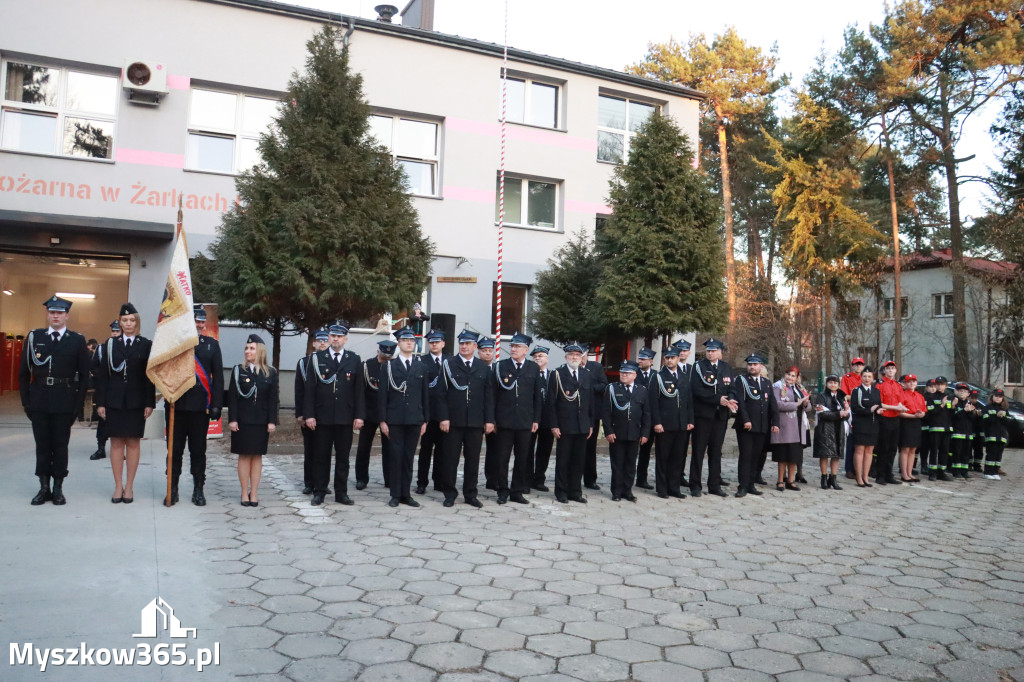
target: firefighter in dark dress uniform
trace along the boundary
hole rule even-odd
[[[327,328],[322,328],[315,333],[312,345],[312,353],[299,359],[296,367],[294,383],[294,394],[295,414],[303,440],[303,494],[309,495],[314,492],[313,477],[314,447],[314,432],[305,425],[305,391],[307,366],[312,355],[327,348],[329,337]]]
[[[681,499],[685,497],[680,486],[687,436],[694,424],[694,407],[689,383],[678,364],[680,352],[678,346],[672,345],[663,351],[665,366],[651,378],[650,387],[651,418],[655,441],[655,474],[657,495],[663,499],[670,497]]]
[[[581,486],[586,455],[586,442],[594,430],[594,395],[592,374],[579,365],[585,348],[577,342],[563,347],[567,363],[550,373],[547,392],[546,408],[556,442],[556,464],[555,497],[558,502],[563,503],[570,501],[586,503]]]
[[[636,487],[649,490],[653,489],[648,480],[648,471],[651,453],[655,439],[653,435],[640,445],[636,469]],[[656,355],[652,349],[645,347],[638,352],[637,364],[638,368],[635,381],[637,385],[650,389],[650,383],[656,371],[652,366]]]
[[[73,302],[54,296],[45,302],[49,327],[32,330],[24,341],[24,353],[19,370],[19,388],[23,407],[31,422],[36,449],[36,462],[35,473],[40,483],[40,490],[31,500],[31,505],[40,505],[48,501],[60,506],[67,503],[61,486],[68,473],[68,449],[71,427],[83,403],[88,386],[90,360],[85,337],[79,333],[68,330],[66,325]]]
[[[386,339],[378,342],[378,351],[376,356],[363,362],[363,388],[365,396],[366,417],[358,439],[355,467],[356,490],[365,490],[369,480],[369,463],[374,437],[379,428],[378,395],[383,367],[394,355],[397,345],[394,340]],[[385,486],[387,486],[390,464],[387,456],[388,438],[381,434],[382,472]]]
[[[440,412],[440,402],[443,398],[442,385],[438,380],[442,369],[442,363],[449,355],[444,353],[446,341],[444,330],[432,329],[425,335],[429,352],[417,358],[427,365],[430,378],[430,405],[432,418],[427,424],[426,430],[420,440],[420,448],[417,469],[416,494],[425,495],[428,478],[430,478],[436,491],[441,491],[441,473],[436,461],[441,457],[444,435],[441,431],[439,421],[436,417]],[[433,471],[431,476],[431,463],[433,462]]]
[[[96,435],[97,449],[90,457],[93,461],[106,458],[106,445],[108,440],[107,419],[99,417],[94,393],[94,402],[92,410],[92,420],[97,423]],[[94,368],[102,365],[103,354],[105,350],[105,344],[98,344],[92,356],[90,375],[95,389],[96,376]],[[121,334],[119,321],[115,319],[110,324],[110,338],[118,338]]]
[[[608,380],[602,364],[596,361],[587,361],[588,349],[585,345],[581,361],[581,369],[590,373],[592,379],[593,393],[593,401],[595,406],[593,427],[586,445],[586,456],[583,474],[584,487],[596,491],[602,489],[597,482],[597,475],[596,454],[599,430],[601,421],[599,411],[596,406],[603,397],[608,384]]]
[[[185,445],[187,440],[190,457],[190,471],[194,486],[191,501],[197,506],[205,506],[204,488],[206,476],[206,461],[207,439],[210,421],[219,421],[222,413],[224,389],[222,355],[219,343],[211,337],[204,335],[207,316],[204,306],[197,304],[194,308],[194,317],[199,343],[194,347],[196,384],[175,402],[175,424],[173,436],[171,504],[175,504],[179,498],[178,492]]]
[[[388,362],[382,370],[378,398],[378,413],[382,434],[390,440],[386,455],[390,458],[388,481],[391,497],[388,503],[389,507],[397,507],[400,503],[415,507],[421,506],[410,494],[416,445],[426,429],[426,425],[430,418],[429,387],[430,382],[428,365],[413,358],[413,353],[416,343],[415,332],[408,326],[395,332],[400,354]]]
[[[779,412],[771,382],[760,375],[764,360],[758,354],[751,354],[746,359],[748,373],[737,375],[732,382],[730,397],[737,405],[737,413],[734,426],[739,449],[738,472],[738,489],[735,496],[741,498],[748,494],[763,495],[755,486],[760,459],[767,446],[770,434],[779,432]]]
[[[620,381],[608,384],[601,408],[605,437],[608,441],[611,465],[611,492],[613,501],[627,500],[631,502],[638,501],[630,489],[635,476],[635,465],[640,446],[650,438],[651,425],[650,394],[649,390],[635,381],[638,368],[636,364],[624,360],[619,369]]]
[[[722,490],[721,467],[722,448],[729,418],[738,408],[737,402],[729,397],[732,380],[732,368],[722,358],[723,342],[712,338],[704,342],[706,357],[696,363],[692,372],[691,388],[694,400],[695,425],[693,435],[693,448],[689,479],[691,495],[695,497],[701,496],[702,473],[705,454],[708,460],[708,474],[707,487],[710,494],[725,497],[726,493]]]
[[[539,381],[541,385],[542,401],[542,409],[541,418],[538,429],[531,435],[532,469],[532,480],[531,487],[535,490],[541,492],[548,492],[548,488],[545,484],[547,470],[554,441],[554,437],[551,431],[551,424],[548,412],[545,408],[548,382],[551,373],[548,367],[549,348],[544,346],[535,346],[531,352],[531,356],[538,367]]]
[[[684,339],[680,339],[672,343],[679,351],[679,358],[678,365],[682,380],[688,383],[691,381],[692,371],[692,365],[687,362],[692,346],[690,342]],[[689,488],[687,461],[688,453],[692,440],[692,431],[687,431],[683,434],[682,455],[680,470],[680,489],[684,490]]]
[[[504,504],[509,500],[521,504],[528,504],[525,494],[529,493],[532,476],[532,457],[530,447],[532,436],[539,428],[543,411],[542,378],[537,364],[526,358],[527,352],[533,341],[532,337],[518,332],[512,336],[510,345],[511,357],[498,361],[491,373],[494,412],[487,420],[495,426],[496,460],[494,474],[497,484],[498,504]],[[509,463],[514,450],[515,459],[510,485],[509,480]]]
[[[311,504],[319,505],[324,502],[329,485],[332,448],[335,456],[335,501],[345,505],[354,504],[347,494],[350,454],[354,429],[362,429],[365,417],[365,395],[362,384],[362,364],[359,355],[343,349],[348,337],[348,327],[339,323],[329,326],[329,347],[311,356],[307,365],[304,405],[307,426],[314,431],[314,492]]]

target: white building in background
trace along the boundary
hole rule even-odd
[[[456,325],[492,332],[496,270],[496,181],[499,167],[502,46],[431,31],[430,1],[412,3],[406,18],[426,29],[355,18],[263,0],[95,0],[86,11],[72,11],[60,0],[5,3],[0,29],[0,75],[3,97],[0,115],[0,286],[0,333],[18,335],[41,322],[41,303],[54,291],[76,294],[74,328],[103,339],[121,301],[132,300],[142,313],[144,334],[153,332],[169,259],[178,199],[184,198],[184,221],[192,254],[207,249],[223,214],[235,199],[235,175],[255,162],[257,137],[265,130],[293,72],[303,68],[306,42],[327,21],[345,26],[353,68],[364,76],[364,94],[373,109],[372,129],[405,169],[424,232],[436,243],[438,253],[423,303],[427,312],[454,314]],[[671,117],[692,140],[697,140],[699,93],[686,88],[510,48],[506,210],[502,331],[524,329],[535,275],[575,230],[594,231],[596,218],[605,213],[608,182],[616,163],[624,160],[638,125],[656,108]],[[226,363],[238,361],[244,335],[223,330]],[[304,338],[291,338],[283,349],[281,367],[291,368],[306,346]],[[365,355],[372,352],[370,339],[355,331],[349,347]]]

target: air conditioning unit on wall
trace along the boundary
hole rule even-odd
[[[129,101],[140,104],[157,105],[162,97],[168,93],[166,65],[144,60],[127,60],[122,72],[122,88],[128,92]]]

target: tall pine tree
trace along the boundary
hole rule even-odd
[[[534,290],[535,305],[531,314],[531,329],[540,337],[564,344],[574,341],[580,341],[594,347],[602,342],[606,334],[606,326],[595,295],[600,267],[599,256],[594,245],[594,239],[582,230],[572,236],[548,261],[548,268],[537,273]]]
[[[225,215],[211,252],[217,262],[215,284],[224,316],[270,327],[279,334],[282,319],[308,332],[338,319],[353,320],[412,306],[428,282],[434,247],[420,232],[417,214],[405,190],[403,173],[390,156],[369,134],[370,109],[363,96],[361,76],[350,71],[348,47],[340,47],[340,30],[327,25],[307,43],[305,73],[293,75],[271,131],[260,138],[261,162],[238,178],[237,189],[242,202]]]

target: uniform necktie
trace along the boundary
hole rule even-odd
[[[52,340],[55,342],[59,341],[60,336],[59,332],[55,331],[53,332],[52,333]]]
[[[577,371],[575,370],[572,371],[572,376],[574,381],[578,382],[578,380]]]
[[[626,388],[627,394],[631,394],[632,386],[633,385],[626,385]]]
[[[465,362],[465,366],[467,370],[467,371],[471,370],[471,362],[470,360],[466,360]]]
[[[407,360],[403,361],[405,362],[405,367],[407,371],[407,372],[411,370],[411,361],[407,359]]]
[[[521,363],[517,362],[515,364],[517,373],[518,372],[521,371],[522,366]]]
[[[333,355],[334,355],[334,359],[335,363],[339,363],[340,361],[340,353],[335,352]]]
[[[131,339],[126,339],[125,343],[126,349],[126,351],[130,351],[131,345]]]
[[[439,356],[435,356],[435,363],[438,368],[440,368],[441,364],[440,358]]]

